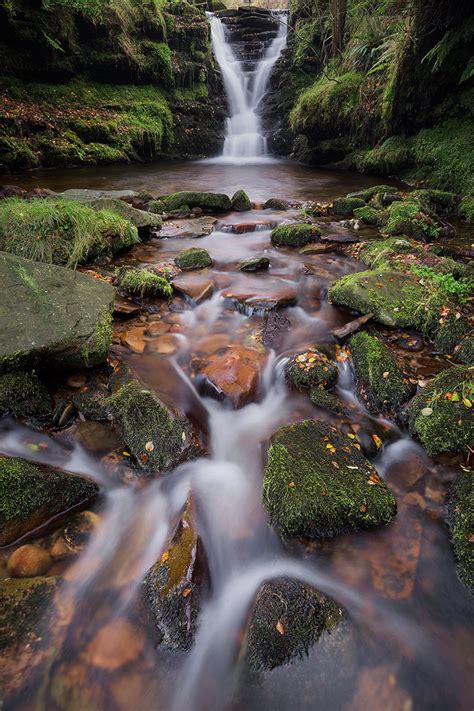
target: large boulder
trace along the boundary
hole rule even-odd
[[[317,225],[311,224],[290,224],[277,226],[271,233],[271,241],[274,247],[301,247],[307,244],[313,243],[318,241],[321,235],[321,230]]]
[[[360,332],[351,337],[348,344],[351,351],[359,396],[370,411],[376,413],[384,413],[397,412],[414,392],[414,387],[400,369],[390,349],[379,340],[365,332]]]
[[[292,659],[304,656],[325,630],[332,630],[342,621],[344,613],[334,602],[309,586],[291,579],[283,579],[265,583],[257,595],[247,635],[247,661],[251,671],[258,672],[272,669],[286,663]]]
[[[0,377],[0,417],[10,414],[16,417],[41,418],[45,417],[51,413],[52,407],[51,397],[45,387],[40,381],[35,373],[14,372],[5,374]]]
[[[202,192],[194,192],[182,191],[162,197],[161,199],[164,205],[166,211],[170,212],[182,210],[189,210],[196,207],[200,208],[205,212],[226,212],[231,210],[231,200],[227,195],[218,193]]]
[[[456,560],[459,577],[474,595],[474,547],[471,539],[474,523],[474,497],[472,472],[466,471],[461,473],[451,487],[448,500],[448,520],[451,536],[451,540]]]
[[[92,481],[51,469],[43,469],[18,458],[1,458],[0,463],[0,546],[11,543],[48,521],[53,517],[66,512],[73,507],[86,503],[98,494],[98,486]]]
[[[135,208],[123,200],[111,197],[101,197],[88,201],[83,199],[82,201],[96,211],[105,210],[112,212],[131,222],[138,230],[160,229],[162,224],[162,220],[160,216],[154,213]]]
[[[425,388],[420,391],[412,401],[409,408],[409,426],[411,434],[417,437],[431,456],[444,452],[456,452],[463,451],[474,439],[474,415],[473,411],[474,397],[474,370],[468,366],[451,367],[434,377]]]
[[[19,368],[36,366],[43,369],[66,369],[86,367],[100,363],[106,358],[112,335],[111,318],[114,296],[114,290],[109,284],[81,273],[54,265],[38,263],[0,252],[0,281],[2,285],[2,298],[0,304],[0,319],[2,326],[0,333],[0,373]]]
[[[327,538],[346,532],[389,523],[396,512],[396,502],[391,492],[370,463],[361,452],[357,442],[326,423],[313,420],[307,420],[280,428],[271,438],[263,486],[263,499],[272,522],[284,535],[315,538]]]

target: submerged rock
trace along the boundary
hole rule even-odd
[[[0,377],[0,417],[10,414],[16,417],[23,417],[42,418],[48,416],[52,410],[52,404],[51,397],[48,392],[35,373],[16,372],[6,374]]]
[[[273,230],[271,234],[271,241],[274,247],[301,247],[310,243],[317,242],[321,235],[321,231],[318,226],[311,224],[290,224],[288,225],[281,225]]]
[[[41,639],[48,629],[51,605],[57,584],[56,577],[38,577],[27,579],[8,579],[0,581],[0,650],[9,655],[28,640],[33,647]]]
[[[225,400],[231,403],[236,408],[241,407],[251,401],[256,399],[260,383],[263,353],[257,349],[239,345],[233,345],[226,348],[224,352],[219,352],[210,356],[200,364],[199,370],[196,380],[201,386],[205,393],[213,396],[220,400]]]
[[[474,521],[474,496],[472,472],[466,471],[460,473],[451,487],[448,500],[448,523],[450,528],[451,540],[456,560],[459,577],[469,590],[474,594],[474,547],[471,539]]]
[[[217,193],[203,192],[188,192],[184,191],[168,195],[161,198],[166,210],[169,212],[197,207],[201,208],[205,212],[226,212],[231,210],[231,201],[227,195]]]
[[[259,270],[265,270],[269,268],[270,264],[269,258],[264,256],[260,256],[247,259],[240,262],[238,266],[239,271],[249,272],[253,272]]]
[[[44,369],[76,369],[97,364],[105,360],[112,337],[111,320],[114,292],[110,284],[83,274],[58,266],[34,262],[0,252],[0,281],[2,285],[2,299],[0,305],[0,319],[2,326],[0,337],[0,373],[13,369],[37,367]]]
[[[320,387],[315,387],[310,390],[309,396],[311,401],[315,406],[329,411],[337,415],[343,415],[346,413],[346,409],[340,400],[339,400],[333,395]]]
[[[389,348],[376,338],[366,333],[358,333],[349,340],[348,345],[351,351],[357,384],[358,394],[369,410],[377,414],[382,413],[398,412],[401,407],[414,392],[416,388],[404,375],[398,366],[394,357]]]
[[[474,434],[474,374],[472,368],[460,366],[450,368],[435,376],[415,397],[410,404],[409,411],[409,427],[411,434],[417,437],[430,456],[445,452],[460,452],[473,442]]]
[[[107,408],[114,425],[139,466],[147,471],[160,471],[172,469],[183,461],[195,455],[194,437],[191,425],[185,417],[171,410],[150,390],[144,387],[139,381],[129,380],[119,387],[115,393],[107,400]]]
[[[206,268],[207,267],[212,267],[213,261],[206,249],[199,248],[190,248],[179,253],[175,258],[175,263],[178,268],[184,271],[188,271]]]
[[[19,458],[2,458],[0,462],[0,546],[9,544],[45,523],[55,516],[87,502],[94,498],[99,490],[95,483],[82,477],[70,475],[63,472],[50,469],[42,469]]]
[[[306,584],[290,579],[284,579],[269,582],[264,584],[257,595],[249,626],[247,638],[247,662],[253,673],[269,670],[282,665],[295,658],[304,656],[325,630],[332,630],[340,623],[344,615],[343,610],[334,602]]]
[[[231,205],[233,210],[238,211],[247,211],[251,210],[252,205],[250,199],[245,191],[239,190],[231,197]]]
[[[288,361],[285,367],[285,373],[287,380],[299,389],[316,387],[327,388],[331,388],[336,384],[338,373],[337,367],[322,353],[315,349],[310,349],[294,356]]]
[[[191,645],[196,631],[198,615],[203,588],[207,583],[207,568],[200,542],[195,529],[188,504],[170,545],[161,558],[148,573],[144,582],[146,599],[154,622],[161,636],[161,644],[172,651],[187,650]]]
[[[319,421],[308,420],[283,427],[274,434],[271,440],[263,485],[263,499],[273,524],[286,536],[325,538],[352,531],[389,523],[397,511],[396,502],[391,492],[370,463],[360,451],[360,445],[346,435],[338,433],[337,429]]]

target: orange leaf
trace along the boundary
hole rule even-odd
[[[280,635],[284,635],[285,633],[285,628],[281,620],[278,620],[278,621],[275,627],[276,627],[276,629]]]

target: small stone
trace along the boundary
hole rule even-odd
[[[43,575],[49,570],[52,564],[52,559],[49,552],[37,545],[27,544],[21,546],[12,553],[8,559],[7,566],[8,571],[11,577],[16,578],[24,578],[35,577]]]
[[[241,261],[238,266],[239,271],[252,272],[254,271],[268,269],[270,265],[270,260],[266,257],[262,256],[260,257],[256,257]]]
[[[81,388],[85,386],[87,382],[87,377],[83,374],[73,374],[67,379],[67,383],[69,387],[76,388]]]

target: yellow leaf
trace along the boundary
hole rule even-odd
[[[167,561],[169,557],[169,552],[167,549],[162,555],[161,559],[160,560],[160,564],[162,565],[167,562]]]
[[[145,448],[147,452],[152,452],[154,449],[154,443],[151,441],[147,441],[145,445]]]
[[[192,589],[190,588],[185,588],[182,592],[182,597],[186,598],[192,591]]]
[[[463,403],[466,407],[471,408],[472,406],[472,402],[467,398],[465,398],[463,399]]]

